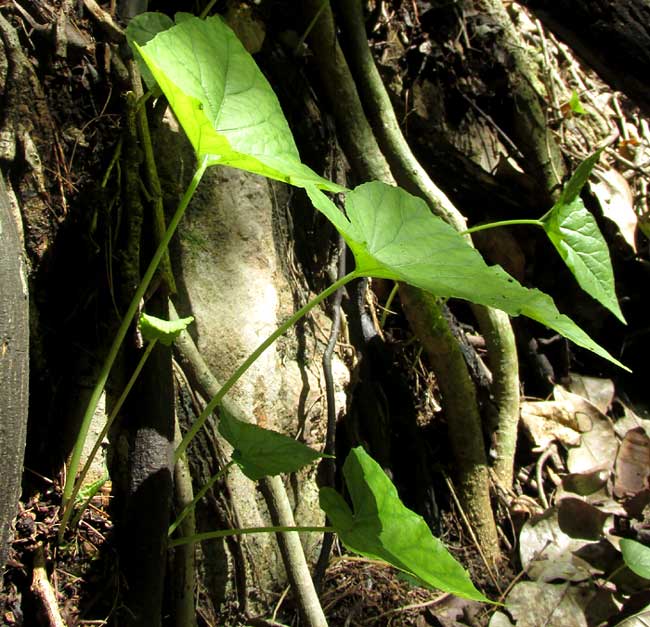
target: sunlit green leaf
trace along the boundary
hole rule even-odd
[[[351,551],[371,558],[383,560],[414,577],[423,585],[440,589],[464,597],[481,601],[488,601],[473,585],[466,571],[449,553],[440,540],[434,537],[423,518],[405,507],[400,500],[395,487],[381,468],[362,448],[358,447],[351,451],[343,467],[344,478],[353,504],[352,511],[341,495],[331,488],[320,488],[320,503],[344,545]]]
[[[597,151],[580,164],[563,190],[559,200],[542,219],[545,231],[553,244],[581,287],[625,323],[616,295],[614,276],[608,247],[593,216],[585,207],[579,195],[602,152]]]
[[[358,274],[403,281],[441,297],[453,297],[500,309],[514,316],[525,315],[557,331],[580,346],[588,349],[620,366],[626,368],[594,341],[569,318],[558,311],[552,299],[539,290],[525,288],[498,266],[488,266],[478,252],[474,249],[450,226],[430,212],[425,202],[401,189],[376,182],[363,184],[347,194],[346,201],[347,219],[325,194],[313,187],[306,189],[314,205],[328,217],[345,238],[355,257]]]
[[[139,321],[140,330],[144,339],[148,341],[158,340],[165,345],[170,346],[178,336],[194,319],[192,316],[180,319],[168,321],[147,314],[142,311]]]
[[[621,550],[626,566],[637,575],[646,579],[650,579],[650,548],[636,541],[629,539],[620,539],[620,546]]]
[[[616,295],[613,270],[607,245],[592,214],[586,209],[581,198],[577,197],[568,204],[556,204],[553,208],[543,219],[545,231],[553,244],[581,287],[625,323]]]
[[[264,477],[294,472],[322,457],[322,454],[295,440],[280,433],[262,428],[256,425],[241,421],[224,411],[219,422],[219,430],[222,435],[234,448],[232,459],[238,464],[245,475],[252,480],[258,480]]]
[[[573,90],[571,97],[568,104],[572,112],[578,114],[582,115],[587,113],[579,98],[577,91]]]
[[[301,162],[294,140],[275,94],[251,56],[219,15],[202,20],[197,18],[188,19],[161,33],[139,49],[199,157],[208,157],[211,164],[227,165],[284,181],[297,186],[313,185],[333,191],[342,191],[341,187],[319,176]]]

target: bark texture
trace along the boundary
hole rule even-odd
[[[633,99],[646,115],[650,115],[650,85],[647,80],[650,69],[650,4],[645,0],[540,0],[526,0],[521,3],[530,8],[541,21],[557,36],[564,41],[607,82]]]
[[[22,244],[12,213],[2,174],[0,172],[0,569],[4,566],[7,557],[12,521],[16,512],[20,490],[26,433],[28,406],[29,336],[27,285],[22,260]]]

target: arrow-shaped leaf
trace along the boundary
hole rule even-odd
[[[626,368],[594,341],[569,318],[558,311],[552,299],[539,290],[525,288],[498,266],[488,266],[478,252],[467,244],[455,230],[430,212],[424,201],[409,194],[404,190],[378,182],[365,183],[346,195],[347,218],[340,212],[326,195],[314,187],[308,187],[307,191],[314,205],[328,217],[345,238],[355,257],[357,274],[403,281],[441,297],[454,297],[503,310],[512,316],[525,315],[557,331],[577,344],[588,349],[620,366]]]
[[[542,219],[545,231],[553,244],[581,287],[625,323],[616,295],[613,270],[607,245],[592,214],[586,209],[579,194],[600,154],[600,150],[581,164],[565,187],[560,199]]]
[[[227,165],[284,181],[297,186],[313,185],[332,191],[344,191],[341,187],[319,176],[301,162],[294,140],[275,94],[264,76],[231,29],[217,15],[203,20],[196,18],[186,19],[158,35],[142,47],[135,45],[161,88],[200,159],[208,155],[211,164]]]
[[[362,448],[358,447],[351,451],[343,467],[344,478],[353,504],[352,510],[341,496],[331,488],[320,488],[320,503],[344,545],[351,551],[368,557],[385,561],[415,578],[423,585],[440,589],[467,598],[483,601],[488,601],[474,586],[466,571],[449,553],[440,540],[434,537],[423,518],[405,507],[400,500],[395,487],[381,468]]]
[[[264,477],[294,472],[322,457],[322,454],[291,438],[280,433],[262,428],[256,425],[241,421],[226,412],[222,412],[219,424],[219,430],[222,435],[233,447],[232,459],[239,465],[243,473],[250,479],[255,481]]]

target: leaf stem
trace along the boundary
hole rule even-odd
[[[158,340],[154,338],[147,346],[130,378],[107,419],[104,427],[98,436],[94,445],[78,478],[75,482],[69,498],[64,505],[64,509],[59,528],[58,535],[59,541],[62,541],[69,520],[72,513],[75,500],[91,467],[93,461],[99,449],[111,426],[114,421],[152,351]]]
[[[489,229],[506,226],[521,225],[532,225],[544,228],[544,224],[541,220],[531,219],[515,219],[511,220],[499,221],[496,222],[480,225],[467,229],[461,232],[460,235],[465,235]]]
[[[334,527],[324,526],[270,526],[266,527],[255,527],[239,529],[231,529],[219,530],[197,534],[191,536],[174,539],[169,541],[168,546],[170,548],[222,537],[262,533],[306,532],[315,532],[320,533],[331,532],[335,532]]]
[[[203,10],[199,16],[200,19],[206,19],[206,18],[216,3],[217,0],[210,0],[210,1]]]
[[[168,536],[171,536],[176,529],[193,509],[199,501],[216,482],[220,478],[225,475],[228,470],[235,462],[231,460],[209,479],[194,497],[192,501],[183,509],[176,519],[170,526],[168,532]]]
[[[223,385],[219,391],[212,399],[197,418],[175,451],[174,462],[184,453],[191,441],[203,426],[207,419],[220,404],[224,397],[241,377],[262,354],[268,348],[281,336],[313,308],[343,286],[361,275],[354,270],[331,285],[295,313],[272,334],[258,346]]]
[[[394,299],[398,292],[399,288],[399,283],[396,281],[391,291],[383,308],[382,314],[379,326],[383,330],[388,316],[390,312],[390,308]]]
[[[70,500],[84,445],[90,425],[111,370],[130,326],[138,310],[140,304],[173,235],[208,165],[208,160],[205,156],[194,174],[192,179],[179,203],[166,231],[159,244],[126,312],[103,364],[96,383],[88,403],[73,450],[68,469],[62,500],[64,505]]]

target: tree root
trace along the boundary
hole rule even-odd
[[[457,402],[460,409],[451,409],[448,422],[460,421],[450,429],[450,439],[462,435],[462,441],[453,447],[459,453],[470,440],[474,452],[468,465],[463,465],[464,457],[459,459],[461,497],[483,547],[489,547],[490,559],[494,562],[499,554],[499,545],[494,518],[490,504],[487,465],[475,392],[457,341],[447,327],[447,332],[439,331],[432,363],[441,388],[453,393],[457,377],[470,381],[471,394],[450,399],[452,404]],[[377,179],[395,185],[388,162],[382,153],[362,107],[353,77],[338,45],[332,13],[328,5],[317,20],[309,38],[325,89],[332,106],[340,139],[353,168],[360,177],[367,180]],[[446,322],[437,302],[411,287],[401,286],[400,293],[407,300],[411,297],[419,302],[422,308],[407,307],[406,312],[413,330],[423,342],[428,336],[427,325],[437,321],[441,329]],[[321,9],[321,0],[307,0],[306,7],[308,18]],[[465,424],[462,420],[468,415],[474,418]],[[436,201],[439,208],[441,199]]]
[[[364,26],[361,1],[347,1],[339,2],[343,28],[349,43],[349,56],[363,103],[369,113],[378,140],[399,184],[425,200],[433,212],[459,231],[466,229],[465,218],[431,179],[429,175],[413,154],[401,130],[388,93],[380,76],[368,45]],[[492,400],[497,408],[495,420],[497,461],[495,471],[504,485],[511,486],[512,480],[517,427],[519,418],[519,387],[518,364],[514,334],[506,313],[473,304],[473,310],[486,341],[493,381],[492,386]]]
[[[45,556],[43,545],[39,542],[34,555],[33,572],[30,590],[40,608],[43,624],[49,627],[66,627],[59,610],[56,594],[47,576]]]
[[[284,564],[302,616],[307,627],[327,627],[327,622],[319,601],[299,537],[296,533],[279,533],[277,538]],[[189,334],[184,330],[175,341],[174,348],[179,354],[179,360],[187,371],[190,379],[196,382],[199,392],[206,398],[213,398],[222,386],[216,379],[203,359]],[[285,526],[296,526],[286,489],[280,478],[268,477],[259,481],[273,524]],[[226,397],[223,401],[221,410],[237,416],[242,412]],[[170,303],[171,319],[179,317]]]

